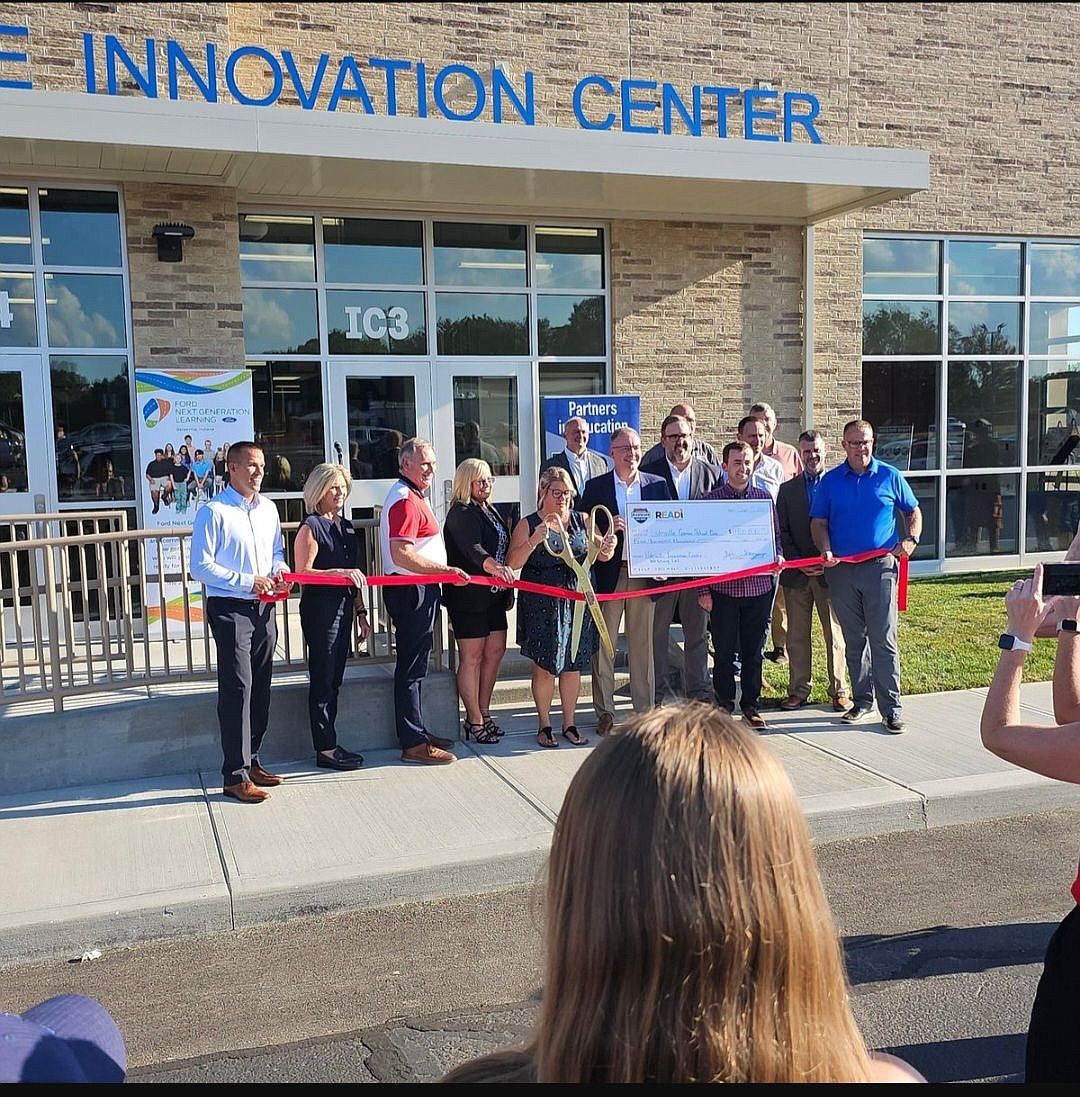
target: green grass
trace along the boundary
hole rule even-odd
[[[901,663],[901,690],[904,695],[988,686],[998,659],[997,639],[1005,629],[1004,594],[1015,578],[1030,576],[1030,571],[1003,571],[913,580],[909,585],[907,611],[899,614],[899,640]],[[1052,678],[1056,640],[1038,640],[1025,666],[1024,681],[1044,681]],[[812,702],[827,701],[825,646],[815,611],[812,630],[813,676]],[[788,668],[765,661],[765,696],[774,698],[787,696]]]

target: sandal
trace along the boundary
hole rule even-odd
[[[477,743],[486,745],[497,743],[499,738],[498,736],[491,733],[486,724],[473,724],[464,720],[462,725],[464,738],[467,742],[471,738]]]
[[[482,714],[484,727],[500,739],[504,736],[504,730],[497,724],[493,720],[490,713]]]
[[[584,745],[588,743],[588,739],[582,736],[575,725],[570,725],[562,730],[562,737],[574,745]]]
[[[546,726],[539,729],[537,736],[537,741],[540,746],[546,748],[554,748],[558,747],[558,743],[554,736],[552,726]]]

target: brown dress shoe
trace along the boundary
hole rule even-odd
[[[454,755],[428,742],[424,742],[416,745],[404,751],[401,756],[402,761],[419,764],[442,765],[449,764],[456,760]]]
[[[613,714],[605,712],[599,716],[597,727],[597,734],[602,736],[611,732],[614,725]]]
[[[743,718],[750,726],[756,729],[763,729],[767,727],[766,721],[756,709],[747,707],[743,709]]]
[[[807,703],[807,698],[794,695],[789,695],[787,698],[779,702],[778,708],[787,711],[791,711],[803,706]]]
[[[449,751],[456,745],[456,741],[452,739],[437,736],[430,733],[425,733],[428,743],[437,748],[443,751]]]
[[[248,770],[251,783],[261,787],[274,787],[282,784],[286,780],[282,776],[271,773],[263,768],[259,763],[254,763],[250,765]]]
[[[270,794],[250,781],[246,781],[223,787],[224,795],[245,803],[259,803],[269,798]]]
[[[841,712],[847,712],[852,708],[853,703],[849,697],[845,694],[838,694],[833,701],[833,705],[834,711]]]

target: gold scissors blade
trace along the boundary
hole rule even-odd
[[[598,512],[602,512],[608,518],[608,530],[613,526],[613,517],[608,509],[600,503],[590,511],[586,528],[587,548],[585,560],[580,562],[574,557],[566,530],[560,527],[561,542],[559,552],[552,548],[549,539],[545,537],[543,544],[550,555],[563,561],[577,577],[578,591],[584,595],[586,601],[575,601],[572,622],[570,655],[572,660],[576,660],[579,649],[585,606],[589,608],[601,641],[609,657],[614,659],[614,648],[591,581],[589,571],[599,552],[599,546],[594,542]]]

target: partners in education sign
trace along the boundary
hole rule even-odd
[[[572,418],[582,418],[588,423],[590,434],[587,448],[604,456],[611,468],[610,443],[612,434],[622,427],[629,427],[640,433],[640,397],[636,395],[594,395],[590,396],[546,396],[542,398],[544,431],[543,432],[543,460],[565,450],[563,431],[568,420]]]
[[[225,486],[225,459],[230,443],[253,438],[252,374],[246,369],[212,370],[137,369],[135,373],[140,451],[143,462],[140,478],[144,529],[191,529],[196,511]],[[183,578],[187,560],[182,558],[179,537],[146,541],[146,614],[151,636],[184,636],[189,626],[192,635],[202,635],[204,617],[201,590],[192,590],[185,600]]]

